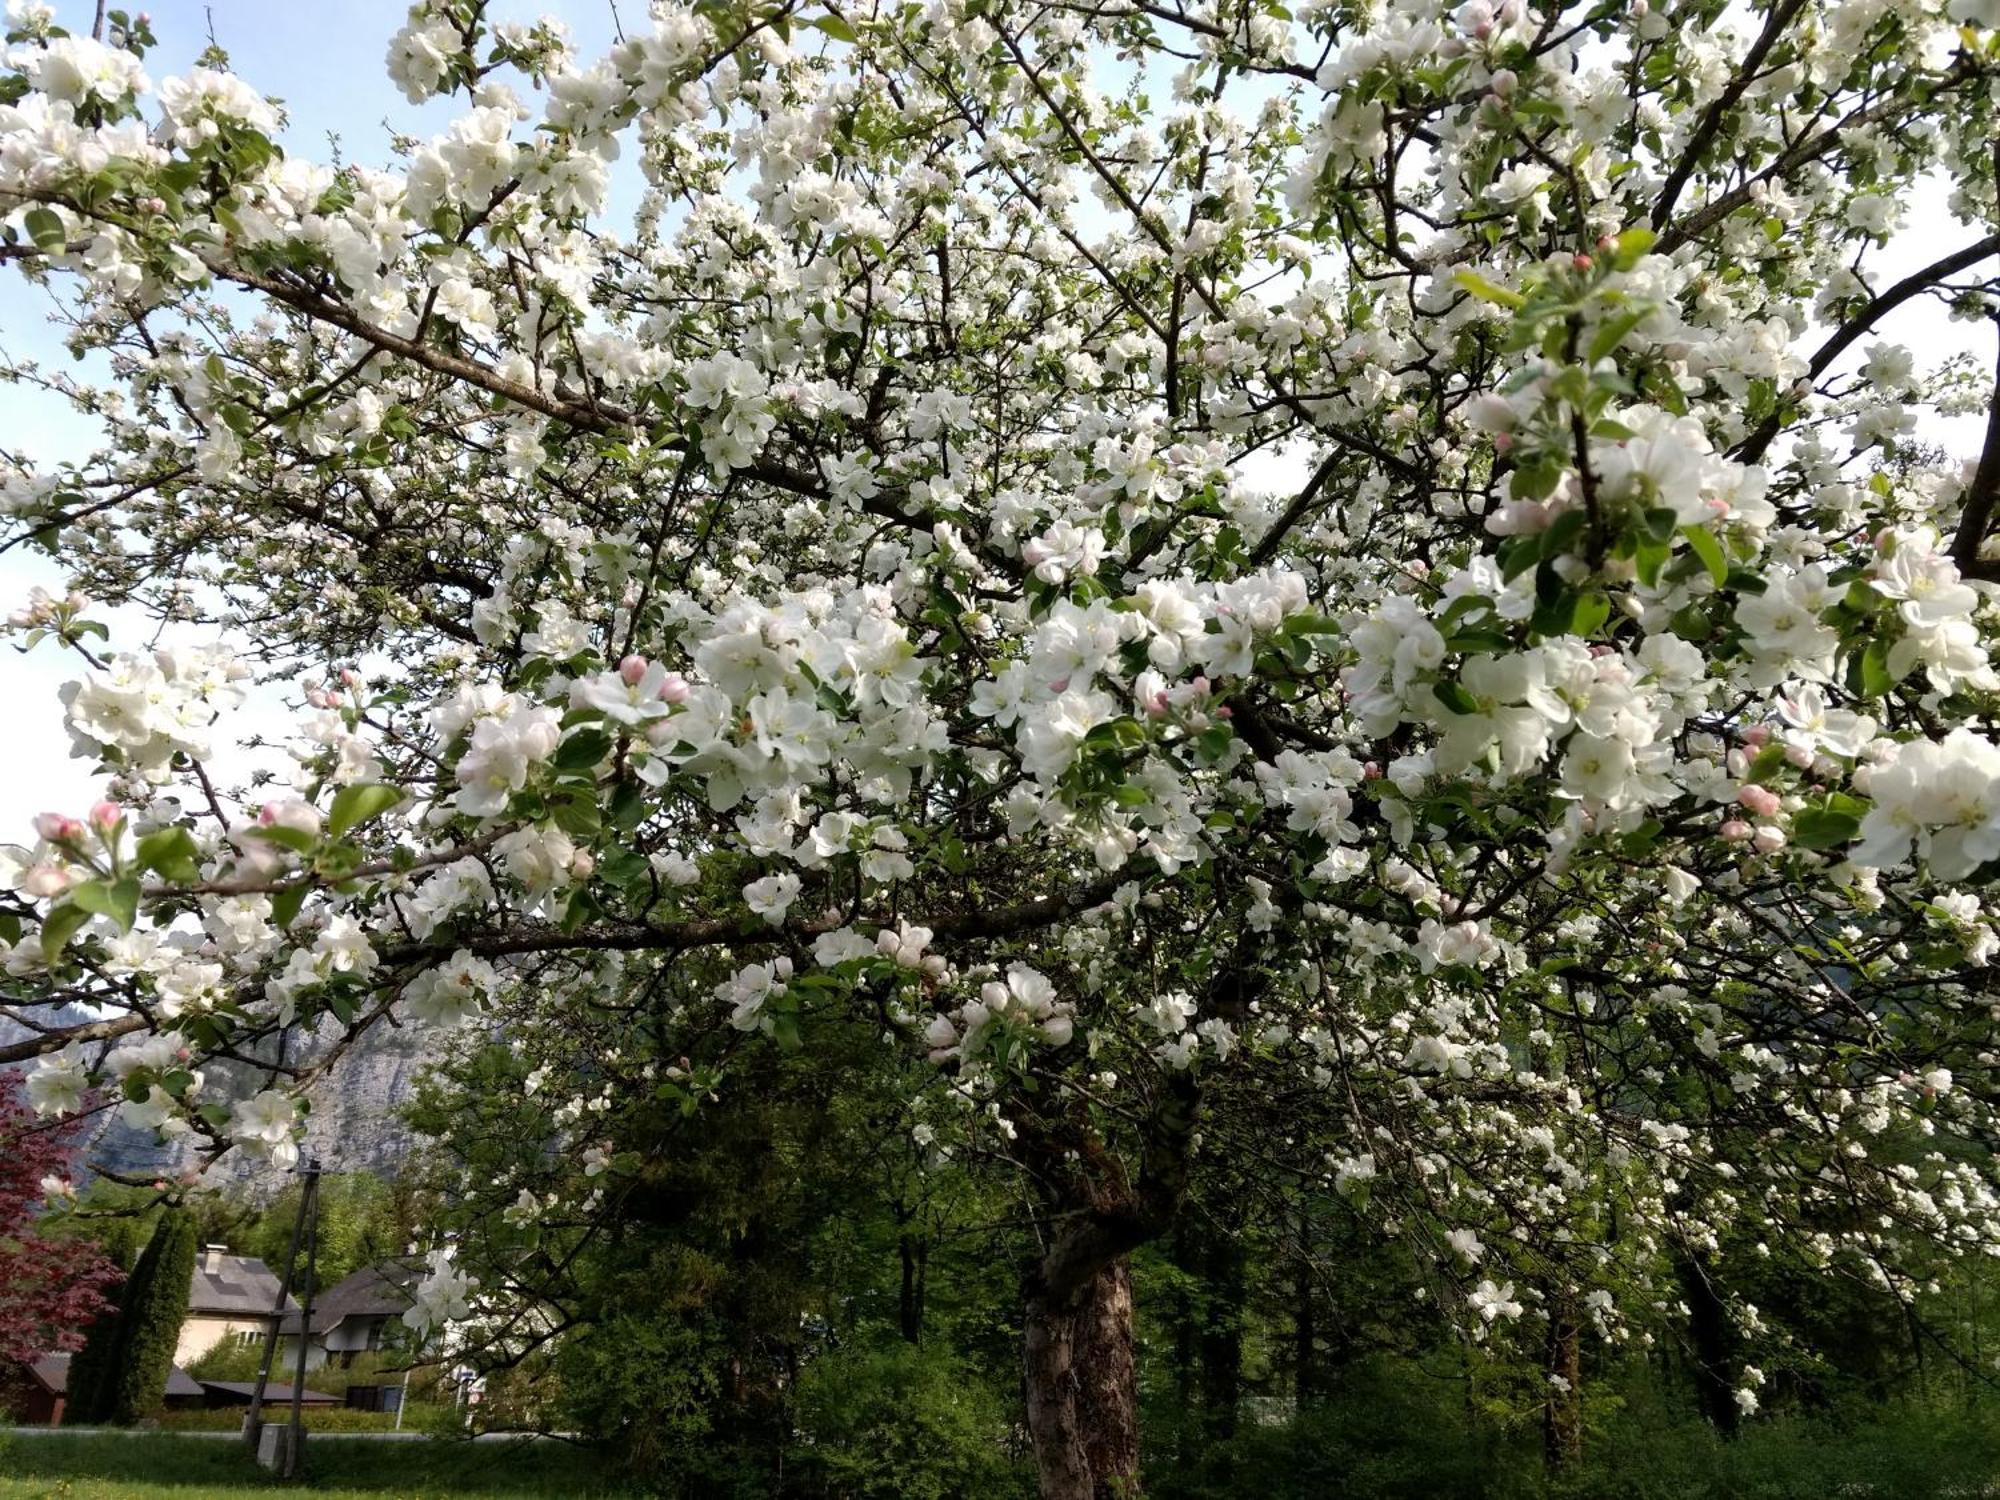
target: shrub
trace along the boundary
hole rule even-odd
[[[806,1366],[798,1388],[799,1453],[795,1459],[802,1492],[848,1500],[944,1500],[965,1495],[990,1500],[1033,1493],[1031,1469],[1007,1457],[1009,1421],[1005,1401],[959,1359],[900,1343],[885,1348],[844,1350],[823,1355]]]

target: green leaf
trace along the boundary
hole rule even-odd
[[[554,822],[567,833],[578,839],[594,839],[602,830],[600,811],[594,798],[587,796],[575,796],[553,801],[549,810]]]
[[[1786,748],[1783,743],[1773,742],[1764,746],[1752,761],[1745,775],[1745,780],[1754,784],[1767,784],[1786,763]]]
[[[1584,637],[1593,636],[1610,618],[1611,608],[1609,600],[1604,594],[1593,592],[1584,595],[1578,600],[1569,625],[1569,633]]]
[[[94,880],[80,883],[69,892],[69,900],[84,911],[109,917],[119,926],[121,932],[129,932],[136,919],[140,890],[137,878],[129,875],[116,881]]]
[[[1631,269],[1657,242],[1658,236],[1651,228],[1635,226],[1620,233],[1614,242],[1613,251],[1613,266],[1622,271]]]
[[[337,838],[352,829],[381,816],[403,800],[404,794],[400,788],[382,784],[362,783],[345,786],[334,796],[328,820],[328,833]]]
[[[1552,559],[1567,554],[1586,526],[1588,517],[1582,509],[1573,509],[1561,513],[1542,534],[1541,555],[1542,559]]]
[[[1853,814],[1826,807],[1810,807],[1799,812],[1793,820],[1791,837],[1792,843],[1809,850],[1823,850],[1846,844],[1859,834],[1860,819]]]
[[[1601,325],[1589,345],[1588,360],[1593,364],[1611,354],[1649,313],[1651,309],[1642,307],[1624,312]]]
[[[1888,668],[1887,661],[1888,648],[1880,638],[1871,641],[1864,651],[1850,658],[1847,680],[1850,690],[1863,699],[1875,699],[1886,695],[1894,685],[1894,679]]]
[[[1508,289],[1469,269],[1461,269],[1454,273],[1454,281],[1463,289],[1480,300],[1518,310],[1526,305],[1527,299],[1520,293]]]
[[[1670,558],[1670,547],[1666,542],[1643,539],[1637,543],[1634,553],[1635,568],[1639,580],[1648,588],[1656,586],[1661,571]]]
[[[582,771],[592,769],[601,762],[614,743],[612,736],[604,730],[596,728],[585,728],[574,732],[561,743],[552,760],[558,771]]]
[[[299,853],[309,853],[316,847],[318,840],[314,835],[302,830],[279,824],[260,825],[250,831],[250,836],[281,845]]]
[[[1705,566],[1713,582],[1719,587],[1725,583],[1728,575],[1728,565],[1720,544],[1715,535],[1704,527],[1690,525],[1682,527],[1682,534]]]
[[[177,825],[149,832],[139,840],[136,847],[136,867],[141,872],[154,871],[171,883],[190,883],[199,878],[199,850],[190,832],[184,827]]]
[[[831,37],[851,44],[857,42],[858,36],[852,25],[842,18],[828,14],[814,17],[807,23]]]
[[[1442,705],[1454,714],[1465,715],[1475,715],[1481,712],[1480,701],[1461,684],[1454,680],[1441,680],[1433,685],[1433,694]]]
[[[47,207],[38,207],[28,211],[24,220],[27,229],[38,248],[46,253],[58,254],[63,252],[67,244],[67,234],[61,217]]]
[[[64,948],[77,931],[87,923],[93,913],[72,901],[65,901],[51,909],[42,921],[40,945],[44,964],[53,968]]]
[[[272,922],[281,930],[288,928],[297,917],[310,888],[309,883],[299,882],[281,888],[271,895]]]

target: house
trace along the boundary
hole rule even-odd
[[[413,1302],[411,1288],[425,1274],[425,1259],[411,1255],[362,1268],[314,1296],[307,1332],[307,1369],[316,1369],[331,1363],[341,1367],[351,1366],[357,1354],[383,1349],[385,1336]],[[294,1309],[279,1327],[286,1340],[285,1368],[294,1368],[301,1315]]]
[[[189,1365],[227,1340],[249,1342],[266,1336],[279,1314],[279,1279],[259,1258],[229,1254],[223,1246],[209,1244],[199,1254],[192,1277],[188,1313],[181,1330],[174,1357],[176,1364]],[[288,1296],[283,1299],[282,1312],[296,1314],[298,1304]]]
[[[71,1357],[70,1353],[56,1353],[43,1356],[22,1369],[24,1379],[12,1404],[22,1425],[61,1425],[66,1410],[68,1374]],[[206,1393],[177,1363],[170,1370],[165,1392],[167,1409],[180,1409],[204,1404]]]

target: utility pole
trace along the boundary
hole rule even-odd
[[[316,1259],[320,1165],[316,1158],[310,1157],[301,1165],[302,1192],[258,1375],[243,1428],[244,1439],[262,1466],[279,1469],[287,1479],[297,1474],[303,1443],[301,1403]],[[267,1425],[262,1416],[265,1397],[275,1359],[286,1306],[294,1286],[301,1241],[308,1245],[309,1266],[298,1330],[297,1368],[293,1384],[291,1423],[281,1450],[274,1441],[268,1452],[263,1433]]]
[[[289,1441],[285,1444],[282,1478],[295,1479],[301,1474],[304,1437],[302,1410],[304,1382],[309,1344],[309,1326],[316,1289],[318,1224],[319,1218],[317,1196],[319,1168],[316,1159],[311,1162],[309,1190],[313,1199],[312,1211],[307,1220],[307,1272],[301,1309],[292,1394]]]

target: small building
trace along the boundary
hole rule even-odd
[[[46,1355],[21,1369],[20,1378],[9,1382],[10,1404],[18,1421],[24,1425],[57,1426],[61,1424],[66,1404],[67,1370],[70,1355],[65,1353]]]
[[[425,1259],[413,1256],[384,1261],[358,1270],[314,1296],[307,1332],[307,1369],[317,1369],[330,1363],[340,1368],[352,1365],[357,1354],[381,1350],[390,1329],[397,1325],[414,1300],[411,1288],[425,1273]],[[301,1319],[299,1311],[292,1311],[279,1326],[286,1341],[285,1367],[293,1369]]]
[[[23,1425],[62,1425],[67,1403],[67,1385],[71,1355],[67,1353],[48,1354],[22,1368],[25,1379],[15,1384],[17,1393],[13,1404]],[[205,1404],[205,1390],[176,1363],[170,1370],[165,1391],[165,1404],[168,1409],[183,1409]]]
[[[266,1336],[279,1315],[279,1279],[259,1258],[229,1254],[223,1246],[210,1245],[203,1248],[192,1275],[188,1314],[181,1330],[174,1357],[177,1365],[188,1365],[229,1340],[248,1343]],[[283,1301],[283,1312],[296,1313],[298,1304],[288,1296]]]

